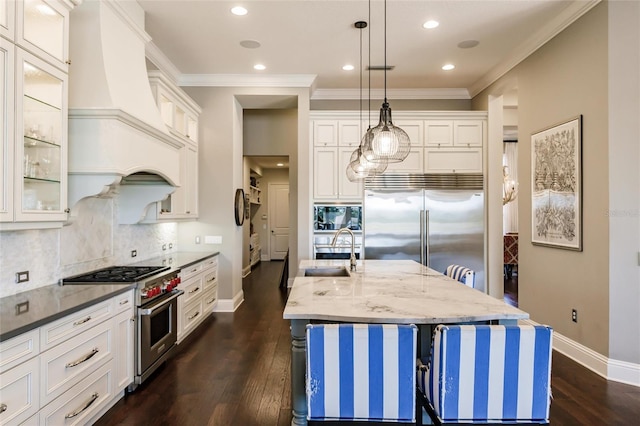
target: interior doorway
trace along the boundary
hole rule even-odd
[[[287,254],[289,247],[289,185],[280,183],[269,183],[268,190],[271,201],[269,204],[269,217],[270,245],[270,260],[283,260]]]
[[[518,97],[517,88],[503,93],[503,240],[504,274],[504,299],[508,304],[518,307],[518,246],[519,242],[518,227]]]

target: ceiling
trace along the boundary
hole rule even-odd
[[[313,89],[312,98],[356,99],[360,82],[360,38],[363,38],[363,65],[384,65],[384,2],[380,0],[314,1],[298,0],[280,1],[258,0],[233,2],[210,0],[138,0],[145,11],[146,27],[156,48],[154,64],[165,61],[164,71],[169,72],[180,85],[238,85],[242,82],[253,85],[307,86]],[[409,1],[387,0],[387,64],[396,67],[387,73],[387,86],[390,91],[430,93],[434,97],[442,96],[468,98],[477,93],[596,4],[598,0],[561,1],[557,0],[438,0]],[[384,86],[384,72],[371,71],[371,88],[378,90]],[[239,4],[249,10],[245,16],[234,16],[229,10]],[[439,20],[439,28],[427,30],[421,24],[430,19]],[[480,43],[474,48],[459,48],[458,43],[475,40]],[[258,41],[261,47],[249,48],[241,46],[241,41]],[[356,29],[353,24],[361,19],[370,23],[365,30]],[[457,67],[450,72],[440,69],[447,62]],[[252,68],[257,63],[265,64],[266,69],[258,72]],[[341,70],[344,64],[355,65],[354,71]],[[365,70],[363,84],[366,89],[368,74]]]

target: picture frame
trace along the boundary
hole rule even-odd
[[[570,250],[582,251],[582,114],[568,120],[531,134],[532,210],[532,244]]]

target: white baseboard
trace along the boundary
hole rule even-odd
[[[219,299],[216,307],[213,312],[234,312],[241,305],[244,300],[244,295],[242,290],[232,299]]]
[[[635,364],[608,358],[601,354],[562,335],[554,330],[553,337],[553,349],[561,353],[574,361],[606,379],[631,385],[640,387],[640,364]],[[534,325],[539,325],[531,320],[523,320],[522,322]]]
[[[248,267],[243,268],[242,273],[242,278],[244,278],[250,274],[251,272],[251,265],[247,266]]]

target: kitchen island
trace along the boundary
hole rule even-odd
[[[499,300],[464,285],[438,272],[411,260],[360,260],[354,273],[349,270],[349,260],[302,260],[283,313],[283,318],[291,320],[292,346],[292,389],[293,425],[307,425],[306,415],[305,376],[306,324],[311,322],[392,323],[427,325],[496,321],[502,324],[514,324],[520,319],[528,319],[528,314]],[[344,273],[350,271],[348,276],[326,276]]]

